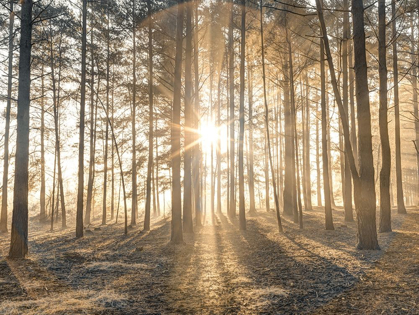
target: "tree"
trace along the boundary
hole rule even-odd
[[[365,42],[364,19],[363,13],[364,9],[362,0],[352,0],[353,28],[355,60],[356,94],[357,102],[358,126],[359,172],[356,165],[350,141],[349,125],[347,115],[344,109],[337,82],[325,24],[323,14],[322,4],[321,0],[316,0],[316,6],[321,28],[323,41],[328,63],[331,80],[335,97],[339,110],[345,142],[345,150],[350,165],[355,191],[355,205],[357,210],[358,236],[357,249],[379,249],[377,236],[376,223],[376,200],[374,180],[374,169],[372,151],[371,119],[369,99]]]
[[[29,148],[29,123],[31,64],[32,38],[32,29],[33,25],[32,16],[33,3],[32,0],[26,0],[22,3],[21,14],[21,35],[19,49],[19,74],[17,128],[16,153],[15,162],[15,175],[12,222],[11,237],[11,241],[9,253],[9,258],[25,258],[28,252],[28,198],[29,186],[28,178]]]
[[[386,32],[385,9],[385,0],[379,0],[378,5],[379,29],[379,71],[380,81],[379,104],[380,102],[379,117],[380,133],[382,156],[382,164],[380,174],[380,211],[379,232],[391,232],[391,214],[390,191],[391,152],[388,131],[387,102],[387,77],[386,54]]]
[[[149,104],[149,123],[148,146],[149,144],[148,153],[148,160],[146,190],[145,219],[144,217],[144,230],[146,231],[150,230],[150,215],[151,193],[151,176],[153,165],[153,122],[154,118],[153,99],[153,52],[152,21],[151,4],[151,0],[147,0],[148,22],[148,42],[149,74],[148,82]]]
[[[184,111],[185,115],[185,141],[184,164],[184,191],[183,214],[183,228],[185,233],[193,233],[192,206],[192,175],[191,171],[192,147],[193,144],[192,139],[192,105],[193,107],[192,98],[192,84],[193,86],[192,77],[192,6],[190,1],[186,1],[186,39],[185,62],[185,107]]]
[[[8,214],[7,208],[8,194],[8,181],[9,159],[9,145],[11,106],[12,98],[12,90],[13,68],[13,53],[14,47],[13,43],[14,13],[13,7],[14,1],[10,0],[9,30],[9,34],[8,59],[8,77],[7,94],[6,117],[4,140],[4,147],[3,170],[2,193],[1,215],[0,222],[0,232],[7,232],[8,228],[7,226]]]
[[[322,139],[322,152],[323,174],[323,185],[325,204],[325,226],[326,230],[334,230],[333,218],[332,211],[331,198],[329,176],[329,165],[327,147],[328,147],[327,126],[326,93],[326,88],[325,84],[326,78],[325,70],[324,41],[321,41],[320,46],[320,61],[321,83],[321,117]]]
[[[245,82],[245,56],[246,48],[245,50],[246,34],[246,18],[246,0],[241,0],[241,39],[240,80],[240,108],[239,112],[240,114],[239,119],[240,123],[239,142],[239,214],[240,230],[246,230],[245,206],[244,183],[244,152],[243,148],[244,144],[244,104]]]
[[[229,211],[228,213],[230,217],[235,217],[236,213],[235,186],[235,158],[234,160],[235,152],[235,137],[234,124],[235,120],[234,115],[234,36],[233,32],[234,22],[234,10],[233,5],[235,1],[231,0],[231,12],[229,24],[228,35],[228,44],[229,66],[229,92],[230,114],[229,121],[230,129],[230,133],[229,137],[230,143],[229,153],[230,159],[230,183],[229,181],[230,189],[230,194]]]
[[[175,61],[174,84],[171,132],[171,157],[172,179],[172,212],[171,235],[171,242],[175,244],[179,244],[183,243],[182,219],[180,169],[181,160],[180,151],[181,147],[180,134],[180,122],[181,100],[181,74],[182,76],[183,33],[184,11],[183,0],[178,0],[176,23],[176,50]]]
[[[265,121],[265,125],[267,142],[269,161],[271,170],[274,192],[274,197],[276,209],[276,213],[279,232],[282,233],[283,231],[282,223],[280,215],[279,202],[277,191],[276,192],[277,187],[275,179],[275,173],[274,171],[271,150],[270,138],[269,129],[269,114],[267,101],[266,88],[266,81],[265,58],[264,42],[263,31],[263,0],[260,0],[260,24],[262,56],[262,71],[263,91],[264,99]],[[267,195],[266,198],[270,198]]]
[[[136,41],[136,14],[135,5],[136,1],[132,0],[132,17],[133,21],[132,28],[133,53],[132,60],[133,63],[132,68],[133,83],[132,84],[132,108],[131,115],[132,113],[131,121],[132,143],[132,193],[131,216],[131,226],[135,226],[138,211],[137,206],[137,175],[136,138],[136,110],[137,98],[136,89],[137,85],[136,74],[136,48],[137,50]]]
[[[348,52],[349,30],[349,7],[348,0],[344,0],[344,9],[346,10],[344,14],[344,28],[343,32],[342,53],[343,83],[343,91],[342,95],[343,99],[343,105],[347,114],[349,110],[348,99]],[[343,193],[344,201],[345,221],[349,222],[353,222],[352,197],[352,188],[351,175],[349,163],[345,155],[344,166],[344,181],[343,186],[344,190]]]
[[[396,0],[392,0],[391,4],[392,12],[392,33],[393,39],[392,44],[393,56],[392,60],[393,62],[393,71],[394,93],[395,126],[395,140],[396,154],[395,152],[396,160],[396,173],[397,195],[397,203],[398,213],[405,214],[406,210],[404,202],[404,198],[402,178],[401,153],[400,119],[399,94],[398,62],[397,41],[397,29],[396,22],[397,24],[396,9]]]
[[[78,168],[78,181],[77,204],[76,232],[76,237],[78,238],[83,237],[83,214],[84,180],[84,146],[85,112],[86,90],[86,51],[87,33],[86,29],[87,15],[87,0],[83,0],[82,17],[82,55],[81,78],[81,90],[79,132],[79,145]]]

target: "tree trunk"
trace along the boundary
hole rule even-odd
[[[245,123],[244,118],[245,76],[245,44],[246,38],[245,34],[246,28],[245,22],[246,10],[246,0],[241,0],[241,45],[240,76],[240,107],[239,112],[240,114],[239,119],[240,123],[239,140],[239,221],[241,230],[246,230],[245,205],[244,178],[244,153],[243,149],[244,143],[244,125]]]
[[[181,147],[180,134],[180,123],[181,101],[181,92],[182,58],[183,48],[182,41],[183,33],[184,11],[183,2],[182,0],[178,0],[176,34],[176,53],[175,60],[174,83],[173,109],[171,131],[171,155],[172,177],[172,212],[171,235],[171,242],[175,244],[183,243],[182,220],[181,189],[181,182],[180,178],[181,174],[181,160],[180,151]]]
[[[305,177],[304,181],[305,181],[307,203],[305,206],[307,210],[312,210],[312,199],[311,176],[310,143],[310,126],[311,128],[310,119],[310,102],[309,91],[308,74],[306,71],[305,78],[306,94],[305,123],[305,135],[304,133],[305,141],[305,147],[304,151],[305,155],[305,164],[304,162],[305,170]]]
[[[396,151],[395,155],[396,163],[396,173],[397,195],[397,203],[398,213],[405,214],[406,210],[404,200],[403,185],[402,176],[401,153],[401,146],[400,123],[400,117],[399,94],[398,63],[396,22],[397,18],[396,5],[396,0],[392,0],[391,4],[392,10],[392,32],[393,42],[392,46],[393,52],[393,71],[394,93],[395,126],[395,141]]]
[[[107,193],[108,171],[108,147],[109,129],[109,125],[106,119],[105,135],[104,162],[103,192],[102,215],[102,225],[106,225],[107,217]],[[109,103],[110,83],[110,28],[109,3],[107,6],[107,41],[106,54],[107,54],[106,63],[106,115],[109,116],[109,107],[110,107]]]
[[[31,51],[32,45],[31,41],[32,37],[32,12],[33,4],[32,0],[27,0],[22,4],[21,13],[21,30],[20,45],[19,68],[19,78],[17,116],[17,133],[15,163],[15,176],[13,206],[11,240],[9,255],[10,258],[25,258],[28,252],[28,173],[29,151],[29,119],[30,97]]]
[[[84,188],[84,145],[85,111],[86,78],[86,34],[87,0],[83,0],[83,8],[82,15],[83,13],[82,32],[82,58],[81,81],[81,97],[80,114],[79,145],[78,168],[78,181],[77,204],[76,232],[76,238],[83,237],[83,210]]]
[[[323,186],[325,206],[325,226],[326,230],[334,230],[333,218],[332,211],[330,187],[329,176],[329,171],[328,150],[327,123],[326,94],[326,80],[324,56],[324,43],[325,42],[321,41],[320,46],[320,59],[321,81],[321,110],[322,144],[322,151],[323,173]]]
[[[40,222],[44,222],[46,219],[45,195],[45,107],[44,96],[45,92],[44,77],[44,65],[42,62],[41,77],[41,125],[40,129],[41,133],[41,177],[40,200]]]
[[[255,200],[254,174],[254,151],[253,128],[253,71],[252,65],[248,65],[248,92],[249,114],[249,196],[250,206],[249,213],[256,213]]]
[[[342,51],[343,85],[343,105],[347,114],[349,110],[348,93],[348,46],[349,36],[348,32],[349,28],[349,5],[348,0],[344,0],[344,9],[346,10],[344,14],[344,30],[343,35],[344,39],[342,45]],[[352,202],[352,188],[351,173],[349,164],[346,153],[345,155],[344,166],[344,186],[343,196],[345,217],[345,221],[350,222],[354,221],[353,215]]]
[[[316,0],[317,11],[321,26],[323,40],[326,52],[334,92],[340,115],[345,139],[345,150],[347,154],[355,187],[355,205],[357,210],[358,232],[358,249],[379,249],[377,237],[376,224],[376,203],[372,149],[371,119],[370,111],[365,42],[364,21],[363,13],[364,9],[362,0],[352,0],[353,26],[355,58],[355,66],[356,81],[359,135],[358,139],[359,155],[359,174],[355,162],[350,140],[349,125],[347,116],[345,112],[337,83],[333,62],[329,45],[326,28],[323,16],[321,0]]]
[[[316,178],[317,186],[317,206],[320,207],[322,206],[321,185],[321,181],[320,160],[320,144],[319,123],[319,119],[316,117],[316,168],[317,174]],[[317,116],[319,112],[319,105],[317,101],[316,108],[316,115]]]
[[[201,174],[200,170],[201,166],[201,152],[199,144],[196,144],[193,149],[192,172],[194,192],[195,214],[195,225],[199,227],[202,225],[201,216],[202,209],[201,188]],[[199,130],[200,110],[199,87],[199,72],[198,59],[199,55],[198,36],[198,9],[199,1],[197,0],[195,2],[195,20],[194,43],[194,54],[195,86],[194,123],[195,130]],[[195,138],[196,142],[199,140],[199,136],[196,133]]]
[[[387,100],[387,77],[386,54],[386,31],[385,8],[385,0],[379,0],[378,5],[379,31],[379,66],[380,88],[379,94],[380,102],[379,116],[380,134],[382,157],[382,165],[380,173],[380,211],[379,232],[391,232],[391,215],[390,192],[391,157],[388,129],[388,120],[387,113],[388,109]]]
[[[135,226],[137,217],[138,210],[137,203],[137,175],[136,152],[136,22],[135,5],[136,1],[132,0],[133,27],[133,35],[132,39],[133,43],[133,69],[132,67],[133,75],[133,84],[132,107],[132,118],[131,122],[132,126],[132,173],[132,194],[131,217],[131,226]]]
[[[264,100],[265,118],[265,123],[267,143],[268,152],[269,158],[269,162],[271,170],[272,179],[274,191],[274,197],[276,209],[276,213],[279,232],[282,233],[283,231],[282,223],[280,215],[279,202],[278,196],[276,188],[275,172],[274,171],[272,158],[271,151],[270,137],[269,130],[269,115],[267,99],[266,88],[266,81],[265,58],[264,38],[263,27],[263,0],[260,0],[260,24],[262,56],[262,69],[263,91]],[[269,195],[266,197],[269,198]]]
[[[234,218],[236,215],[235,186],[235,136],[234,125],[235,121],[234,114],[234,39],[233,35],[234,21],[234,12],[233,8],[234,2],[233,0],[231,2],[231,11],[228,34],[228,43],[229,65],[229,87],[230,91],[229,95],[230,107],[230,119],[229,123],[230,127],[230,154],[230,180],[229,184],[230,191],[229,216]]]
[[[148,24],[148,57],[149,65],[148,63],[149,70],[148,88],[149,106],[149,123],[148,146],[148,165],[147,169],[146,192],[145,217],[144,220],[144,231],[150,231],[150,216],[151,194],[151,176],[153,165],[153,122],[154,118],[153,99],[153,51],[152,44],[153,46],[152,31],[152,21],[151,4],[151,0],[147,0]]]
[[[8,78],[7,93],[6,118],[4,141],[3,179],[2,192],[2,203],[0,223],[0,232],[7,232],[8,228],[7,219],[8,221],[7,201],[8,203],[8,182],[9,160],[9,144],[10,124],[12,93],[13,65],[13,53],[14,47],[13,43],[14,13],[13,8],[14,0],[10,0],[10,5],[9,26],[9,35],[8,58]]]
[[[90,225],[91,221],[92,198],[93,192],[94,175],[95,155],[95,145],[96,123],[94,118],[95,114],[94,96],[94,61],[93,38],[94,40],[93,17],[92,19],[92,26],[90,32],[91,37],[90,41],[91,59],[91,71],[90,94],[90,147],[89,164],[88,183],[86,205],[86,210],[84,222],[86,226]],[[97,113],[97,106],[96,111]]]
[[[185,120],[185,131],[184,129],[185,137],[184,160],[184,171],[183,220],[183,228],[185,233],[193,233],[192,204],[192,176],[191,172],[192,148],[192,131],[191,133],[192,125],[192,105],[192,58],[192,4],[190,0],[186,2],[186,39],[185,62],[185,106],[184,110]]]

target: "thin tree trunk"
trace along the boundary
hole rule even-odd
[[[77,204],[76,232],[76,238],[83,237],[83,210],[84,188],[84,136],[85,120],[86,76],[86,34],[87,0],[83,0],[83,4],[82,41],[82,58],[81,81],[81,96],[80,115],[79,146],[78,169],[78,181]]]
[[[146,192],[145,217],[144,220],[144,230],[149,232],[150,228],[150,216],[151,194],[151,176],[153,165],[153,119],[154,121],[153,96],[153,51],[152,44],[153,46],[152,31],[152,21],[151,4],[151,0],[147,0],[148,22],[148,62],[149,72],[148,85],[149,107],[149,123],[148,146],[148,165],[147,169]]]
[[[320,143],[319,124],[319,120],[318,116],[319,110],[319,104],[317,101],[316,108],[316,168],[317,174],[316,178],[317,186],[317,206],[320,207],[322,206],[321,185],[321,180],[320,159]]]
[[[108,147],[109,129],[109,125],[106,120],[105,135],[105,140],[104,157],[104,170],[103,189],[102,218],[102,225],[106,225],[107,217],[107,193],[108,171]],[[110,83],[110,24],[109,7],[109,3],[107,6],[107,44],[106,51],[107,55],[106,64],[106,113],[107,117],[109,114],[109,110],[110,104],[109,106]]]
[[[202,188],[201,179],[201,174],[200,170],[202,162],[201,157],[201,152],[199,144],[196,144],[194,147],[192,171],[193,183],[194,190],[195,216],[195,225],[198,227],[202,225],[202,220],[201,215],[202,211],[201,186]],[[195,86],[195,93],[194,116],[194,126],[195,130],[199,130],[200,110],[199,83],[199,72],[198,59],[199,55],[198,32],[198,9],[199,1],[197,0],[195,2],[195,19],[194,42],[194,54]],[[195,136],[195,141],[199,140],[197,133]]]
[[[181,182],[180,178],[181,174],[181,162],[180,151],[181,147],[180,138],[180,123],[181,101],[181,94],[182,58],[183,48],[182,43],[183,31],[184,13],[183,2],[182,0],[178,0],[178,6],[176,32],[176,53],[175,60],[174,83],[173,109],[171,131],[171,155],[172,177],[172,213],[171,236],[171,241],[175,244],[183,243],[182,220],[181,189]]]
[[[347,114],[349,110],[348,93],[348,52],[349,30],[349,5],[348,0],[344,0],[344,8],[346,11],[344,14],[344,30],[343,35],[344,39],[342,44],[343,48],[342,52],[343,58],[342,62],[343,72],[343,105]],[[347,154],[345,154],[344,167],[344,187],[343,196],[345,216],[345,221],[350,222],[354,221],[353,215],[352,202],[352,188],[351,173],[349,163],[347,158]]]
[[[239,202],[239,222],[241,230],[246,230],[245,205],[244,178],[244,149],[243,151],[244,143],[244,131],[245,123],[244,118],[245,76],[245,56],[246,26],[245,22],[246,12],[246,0],[241,0],[241,49],[240,72],[240,105],[239,114],[240,112],[239,120],[240,124],[239,139]]]
[[[385,0],[379,0],[378,5],[379,29],[379,65],[380,87],[379,95],[380,101],[379,117],[380,133],[382,156],[382,165],[380,173],[380,211],[379,232],[391,232],[391,215],[390,192],[391,157],[391,153],[388,130],[388,119],[387,114],[388,110],[387,97],[387,77],[386,54],[386,32],[385,9]]]
[[[231,2],[231,12],[229,24],[228,37],[228,43],[229,65],[229,87],[230,119],[229,123],[230,127],[230,133],[229,137],[230,143],[230,179],[229,183],[230,187],[230,193],[229,212],[228,214],[231,218],[236,216],[235,186],[235,136],[234,125],[235,121],[234,114],[234,39],[233,35],[234,21],[234,12],[233,8],[234,2],[233,0]]]
[[[274,171],[272,158],[271,151],[270,137],[269,130],[269,114],[267,101],[266,88],[266,81],[265,58],[264,40],[263,27],[263,0],[260,0],[260,30],[261,34],[262,60],[262,69],[263,91],[264,98],[265,118],[265,124],[267,141],[269,160],[271,170],[273,186],[274,190],[274,197],[276,209],[277,220],[279,232],[282,233],[283,229],[280,214],[278,194],[277,195],[276,186],[275,173]]]
[[[186,3],[186,39],[185,62],[185,103],[184,101],[185,129],[184,131],[185,135],[184,162],[184,180],[183,203],[183,228],[185,233],[193,233],[192,204],[192,173],[191,175],[192,145],[192,107],[192,50],[192,2],[189,0]]]
[[[330,196],[331,196],[330,190],[329,173],[328,151],[327,124],[326,93],[326,83],[324,47],[324,43],[321,39],[320,48],[320,60],[321,82],[321,112],[322,142],[322,151],[323,173],[323,185],[325,204],[325,226],[326,230],[334,230],[334,229],[331,200]]]
[[[45,193],[45,107],[44,96],[45,92],[44,77],[44,63],[42,63],[41,76],[41,126],[40,131],[41,129],[41,177],[40,200],[40,221],[43,222],[46,220]]]
[[[396,173],[397,195],[397,203],[398,213],[405,214],[406,210],[404,200],[403,185],[402,176],[401,153],[401,146],[400,123],[400,108],[399,99],[398,64],[397,39],[396,22],[397,18],[396,13],[396,0],[392,0],[391,4],[392,10],[392,32],[393,42],[392,46],[393,52],[393,71],[394,93],[395,126],[395,130],[396,162]]]
[[[13,41],[14,16],[14,12],[13,8],[14,0],[10,0],[9,30],[8,63],[8,77],[7,94],[6,117],[4,141],[3,177],[2,194],[2,203],[0,223],[0,232],[8,232],[8,223],[7,225],[8,217],[7,205],[8,199],[8,183],[9,161],[9,142],[11,109],[12,95],[13,66],[13,52],[14,48]]]
[[[249,213],[256,213],[255,201],[254,172],[254,151],[253,128],[253,69],[251,65],[248,68],[248,92],[249,114],[249,196],[250,206]]]

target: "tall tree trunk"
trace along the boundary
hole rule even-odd
[[[396,20],[397,22],[396,0],[392,0],[391,4],[392,10],[392,32],[393,42],[392,46],[393,52],[393,71],[394,93],[395,126],[396,165],[396,173],[397,195],[397,203],[398,213],[405,214],[406,210],[404,200],[403,185],[402,176],[401,153],[400,119],[399,93],[398,74],[398,62]]]
[[[249,113],[249,196],[250,206],[249,213],[256,213],[255,200],[254,174],[254,151],[253,128],[253,72],[252,65],[248,65],[248,91]]]
[[[320,60],[321,82],[321,112],[322,142],[322,152],[323,174],[323,186],[325,206],[325,226],[326,230],[334,230],[333,218],[332,211],[330,187],[329,176],[329,172],[328,149],[327,124],[326,93],[326,79],[325,66],[324,43],[321,39],[320,48]]]
[[[114,218],[115,196],[115,166],[114,147],[114,143],[115,142],[111,141],[111,220],[115,219]],[[115,77],[114,66],[113,64],[112,71],[112,96],[111,117],[111,124],[114,125],[114,99],[115,81]]]
[[[10,0],[9,30],[8,62],[8,78],[7,93],[6,118],[4,141],[3,177],[2,192],[2,203],[0,223],[0,232],[7,232],[8,228],[7,219],[8,221],[7,201],[8,203],[8,182],[9,160],[9,144],[10,124],[12,93],[13,65],[13,52],[14,48],[13,41],[14,16],[14,12],[13,8],[14,0]]]
[[[146,192],[145,217],[144,220],[144,230],[149,232],[150,228],[150,216],[151,194],[151,176],[153,165],[153,122],[154,118],[153,99],[153,51],[152,44],[153,46],[152,31],[152,21],[151,4],[151,0],[147,0],[148,22],[148,60],[149,62],[148,66],[149,76],[148,82],[149,110],[149,123],[148,146],[148,165],[147,169]]]
[[[319,124],[319,120],[318,116],[319,110],[319,104],[317,101],[316,108],[316,158],[316,168],[317,174],[316,178],[317,186],[317,206],[320,207],[322,206],[321,185],[321,181],[320,160],[320,143]]]
[[[183,48],[182,43],[183,31],[184,13],[183,0],[178,0],[176,34],[176,53],[175,60],[174,83],[173,109],[171,131],[171,155],[172,177],[172,213],[171,236],[171,241],[175,244],[183,243],[182,221],[181,188],[181,182],[180,178],[181,174],[181,162],[180,151],[181,147],[180,138],[180,123],[181,101],[181,92],[182,58]]]
[[[193,182],[194,192],[195,216],[195,226],[201,226],[202,224],[201,214],[202,210],[201,187],[201,174],[200,170],[202,161],[201,160],[201,152],[200,148],[199,143],[194,146],[192,171]],[[199,72],[198,59],[199,55],[198,32],[198,7],[199,1],[197,0],[195,2],[195,19],[194,42],[194,50],[195,90],[194,118],[194,126],[195,130],[199,130],[200,110],[199,85]],[[198,133],[195,136],[195,141],[199,140]]]
[[[43,222],[46,220],[45,193],[45,107],[44,96],[45,92],[44,77],[44,63],[42,63],[41,76],[41,125],[40,129],[41,133],[41,177],[40,200],[40,221]]]
[[[307,202],[305,206],[308,210],[312,209],[312,199],[311,176],[311,172],[310,149],[310,126],[311,128],[310,119],[310,107],[308,78],[308,74],[306,71],[305,78],[306,94],[305,99],[306,97],[305,120],[305,147],[304,151],[305,155],[305,164],[304,162],[305,170],[305,180],[304,178],[306,188]]]
[[[272,157],[271,153],[271,149],[269,129],[269,115],[267,99],[266,88],[266,81],[265,58],[264,38],[263,27],[263,0],[260,0],[260,24],[262,55],[262,69],[263,91],[264,100],[265,118],[265,125],[267,142],[269,161],[270,166],[271,170],[272,179],[274,192],[274,197],[276,209],[276,213],[279,232],[282,233],[283,231],[282,223],[280,215],[279,202],[276,183]]]
[[[349,5],[348,0],[344,0],[344,28],[343,35],[344,39],[342,45],[342,51],[343,83],[343,103],[347,116],[349,111],[348,88],[348,56],[349,26]],[[352,188],[351,173],[349,164],[346,153],[345,155],[344,166],[344,189],[343,196],[345,217],[345,221],[350,222],[354,221],[353,215],[352,202]]]
[[[296,151],[297,153],[296,144],[297,142],[295,138],[296,136],[295,130],[296,126],[296,106],[295,101],[294,78],[294,74],[292,52],[292,40],[286,27],[286,38],[288,45],[289,80],[290,84],[290,94],[291,116],[291,124],[292,142],[291,146],[292,152],[292,162],[291,166],[292,176],[292,188],[293,192],[292,196],[293,200],[293,217],[294,223],[298,223],[297,193],[296,174]]]
[[[94,96],[94,48],[93,41],[94,37],[93,20],[93,15],[92,18],[92,27],[90,31],[91,41],[90,45],[91,55],[91,71],[90,94],[90,147],[89,162],[88,181],[85,218],[84,221],[85,225],[90,225],[91,221],[92,200],[93,192],[94,175],[95,155],[95,145],[96,123],[94,118],[95,114],[94,113],[97,109],[95,111]]]
[[[230,154],[230,180],[229,184],[230,191],[229,216],[234,218],[236,215],[235,184],[235,136],[234,125],[235,121],[234,114],[234,53],[234,38],[233,34],[234,22],[234,12],[233,8],[234,2],[233,0],[231,2],[231,11],[228,34],[228,43],[229,65],[229,85],[230,93],[229,91],[230,111],[230,119],[229,123],[230,127]]]
[[[109,125],[106,119],[105,135],[104,162],[104,172],[103,187],[102,218],[102,225],[106,225],[107,217],[107,193],[108,171],[108,147],[109,129]],[[109,110],[110,104],[109,106],[110,86],[110,21],[109,8],[109,4],[107,4],[107,40],[106,55],[107,53],[106,66],[106,115],[109,116]]]
[[[17,125],[17,133],[15,163],[15,176],[13,206],[11,237],[9,256],[11,258],[25,258],[28,252],[28,177],[29,147],[29,119],[30,97],[31,51],[32,45],[31,41],[32,37],[32,12],[33,4],[32,0],[27,0],[22,4],[21,13],[21,30],[20,45],[19,68],[19,75]]]
[[[285,159],[283,200],[284,200],[283,210],[285,214],[289,215],[293,215],[294,204],[294,200],[293,195],[294,191],[293,186],[293,177],[296,174],[292,172],[293,156],[293,134],[294,136],[293,128],[291,108],[290,97],[290,89],[289,85],[290,81],[289,74],[289,67],[287,58],[284,58],[283,70],[284,80],[283,86],[284,92],[284,122],[285,146],[284,155]]]
[[[385,0],[379,0],[378,5],[379,29],[379,66],[380,88],[379,94],[380,102],[379,116],[380,134],[382,157],[382,165],[380,173],[380,211],[379,232],[391,232],[391,215],[390,192],[391,157],[388,129],[388,120],[387,113],[388,109],[387,100],[387,77],[386,54],[386,35]]]
[[[65,228],[66,226],[66,213],[65,202],[64,197],[65,199],[63,184],[62,172],[61,165],[61,148],[59,132],[59,114],[57,90],[55,74],[55,61],[53,51],[53,45],[52,30],[51,28],[50,51],[50,62],[52,83],[53,97],[53,103],[55,135],[55,149],[57,153],[57,164],[58,176],[59,188],[61,192],[60,196],[62,213],[62,227]]]
[[[86,34],[87,4],[87,0],[83,0],[83,9],[82,13],[83,17],[82,28],[82,58],[81,81],[81,102],[80,109],[79,146],[78,169],[78,181],[77,204],[76,232],[76,238],[83,237],[83,210],[84,188],[84,140],[85,116],[86,72]]]
[[[246,230],[245,205],[244,178],[244,152],[243,148],[244,144],[244,125],[245,123],[244,118],[245,76],[245,55],[246,27],[245,23],[246,9],[246,0],[241,0],[241,49],[240,72],[240,105],[239,114],[240,112],[239,120],[240,124],[239,139],[239,221],[241,230]]]
[[[191,173],[192,145],[192,105],[192,48],[192,2],[189,0],[186,3],[186,39],[185,62],[185,106],[184,110],[185,120],[185,131],[184,129],[185,137],[184,162],[184,168],[183,215],[183,229],[185,233],[193,233],[192,204],[192,177]]]
[[[136,1],[132,0],[133,30],[132,28],[133,34],[132,38],[133,44],[133,69],[132,67],[133,75],[133,84],[132,107],[132,122],[131,120],[132,128],[132,194],[131,217],[131,225],[134,226],[136,225],[137,214],[138,210],[137,201],[137,174],[136,151],[136,20],[135,5]]]

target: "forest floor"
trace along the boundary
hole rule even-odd
[[[9,235],[0,235],[0,314],[419,314],[419,209],[408,208],[408,215],[399,215],[393,210],[393,233],[378,234],[381,251],[356,251],[356,223],[343,223],[343,209],[334,210],[335,231],[324,231],[324,214],[322,208],[304,212],[304,229],[300,230],[290,218],[282,216],[285,233],[279,235],[274,212],[259,211],[254,215],[247,215],[247,231],[240,231],[237,222],[221,214],[217,214],[213,224],[207,217],[206,224],[192,235],[184,234],[185,244],[176,246],[169,243],[170,235],[170,219],[154,217],[151,232],[141,231],[142,223],[129,230],[128,236],[124,236],[122,223],[90,227],[91,232],[77,240],[73,228],[49,232],[49,226],[38,224],[36,217],[30,220],[29,259],[14,261],[6,259],[9,243]]]

